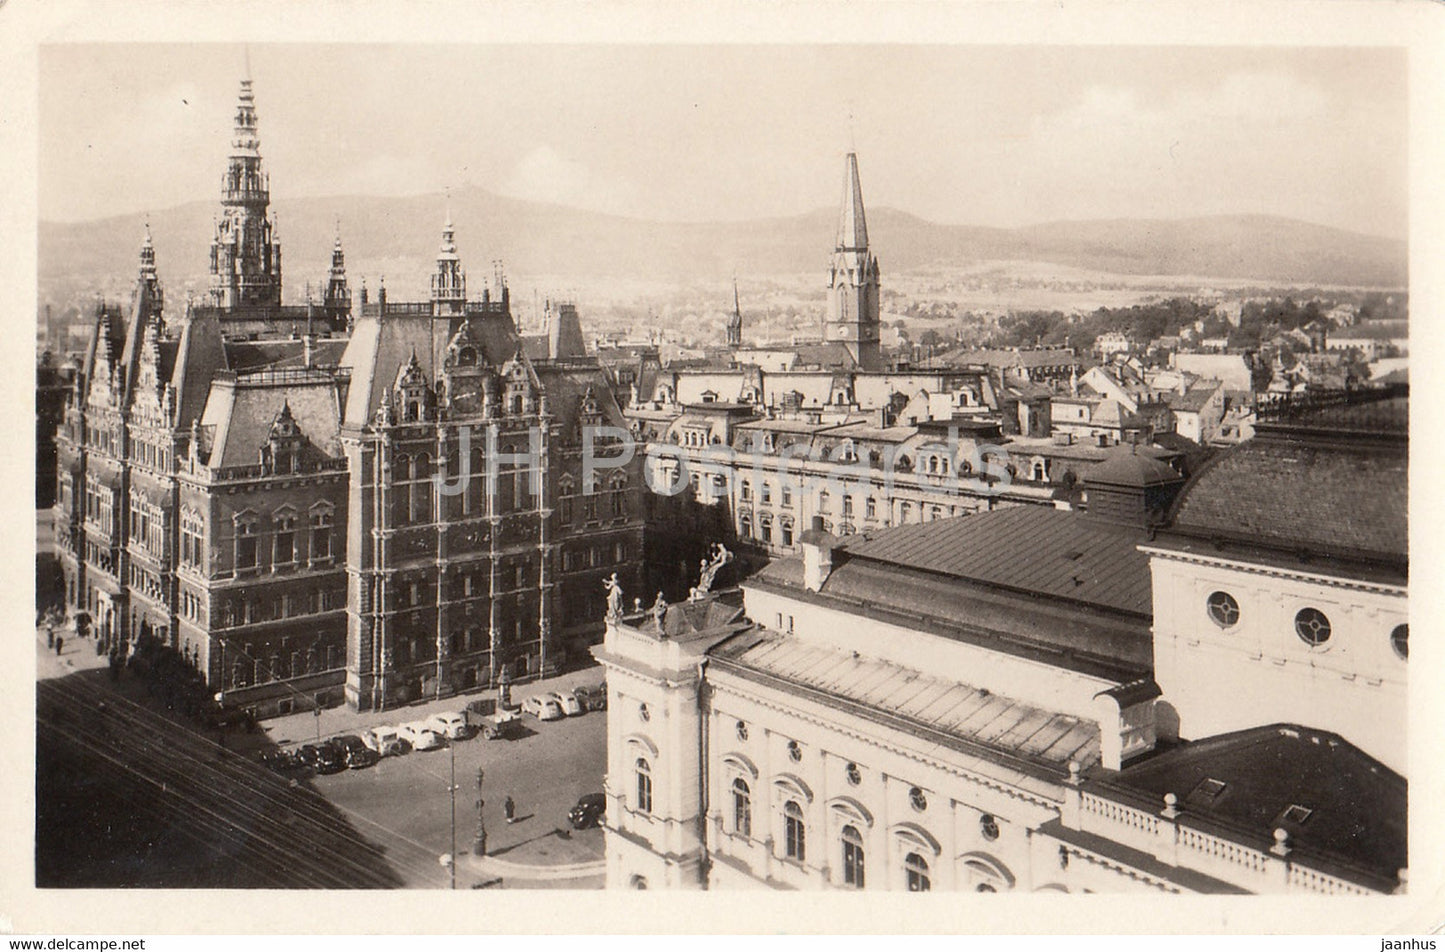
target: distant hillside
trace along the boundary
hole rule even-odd
[[[1126,274],[1192,275],[1277,282],[1403,287],[1406,282],[1406,243],[1276,217],[1234,216],[1187,219],[1062,222],[1012,229],[941,225],[887,208],[869,209],[870,240],[886,275],[932,265],[960,265],[979,260],[1027,260]],[[477,188],[454,192],[450,199],[460,253],[477,289],[490,273],[492,259],[502,258],[509,273],[686,281],[689,276],[711,280],[734,274],[794,274],[824,269],[831,248],[836,216],[830,209],[793,217],[730,223],[657,223],[505,198]],[[438,243],[445,199],[432,195],[400,198],[348,197],[277,200],[288,300],[299,298],[306,282],[323,281],[338,218],[351,276],[385,274],[396,293],[417,293],[425,286]],[[133,277],[144,217],[132,215],[81,223],[39,223],[40,301],[64,302],[126,287]],[[182,298],[187,285],[203,289],[216,203],[207,200],[149,214],[163,282]]]

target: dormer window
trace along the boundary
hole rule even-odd
[[[1290,804],[1283,812],[1279,818],[1283,822],[1298,825],[1305,823],[1313,813],[1312,809],[1296,804]]]

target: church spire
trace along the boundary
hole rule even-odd
[[[845,179],[836,244],[829,276],[828,308],[823,327],[825,340],[842,342],[861,369],[871,370],[881,369],[880,324],[880,275],[877,259],[869,252],[865,214],[856,154],[849,152],[846,160]]]
[[[851,152],[847,154],[845,179],[836,246],[836,251],[866,251],[868,247],[867,227],[856,153]]]
[[[732,349],[741,346],[742,317],[740,310],[740,302],[737,281],[734,277],[734,300],[735,304],[733,313],[729,316],[726,328],[726,345]]]

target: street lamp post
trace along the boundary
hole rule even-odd
[[[477,815],[477,826],[473,846],[473,854],[480,858],[486,856],[486,843],[487,839],[484,821],[484,800],[481,795],[484,777],[484,770],[480,766],[477,771],[477,785],[478,797],[476,801]]]

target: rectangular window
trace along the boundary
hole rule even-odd
[[[254,525],[249,523],[239,523],[237,527],[236,548],[236,566],[238,570],[243,570],[255,568],[257,564],[257,542]]]
[[[275,540],[275,553],[274,564],[278,566],[288,565],[295,562],[295,540],[294,521],[287,519],[279,522]]]
[[[866,498],[865,507],[865,514],[866,518],[872,519],[876,517],[876,501],[873,497]]]
[[[311,516],[311,561],[323,561],[328,560],[332,557],[331,534],[331,518],[329,512],[314,512]]]

